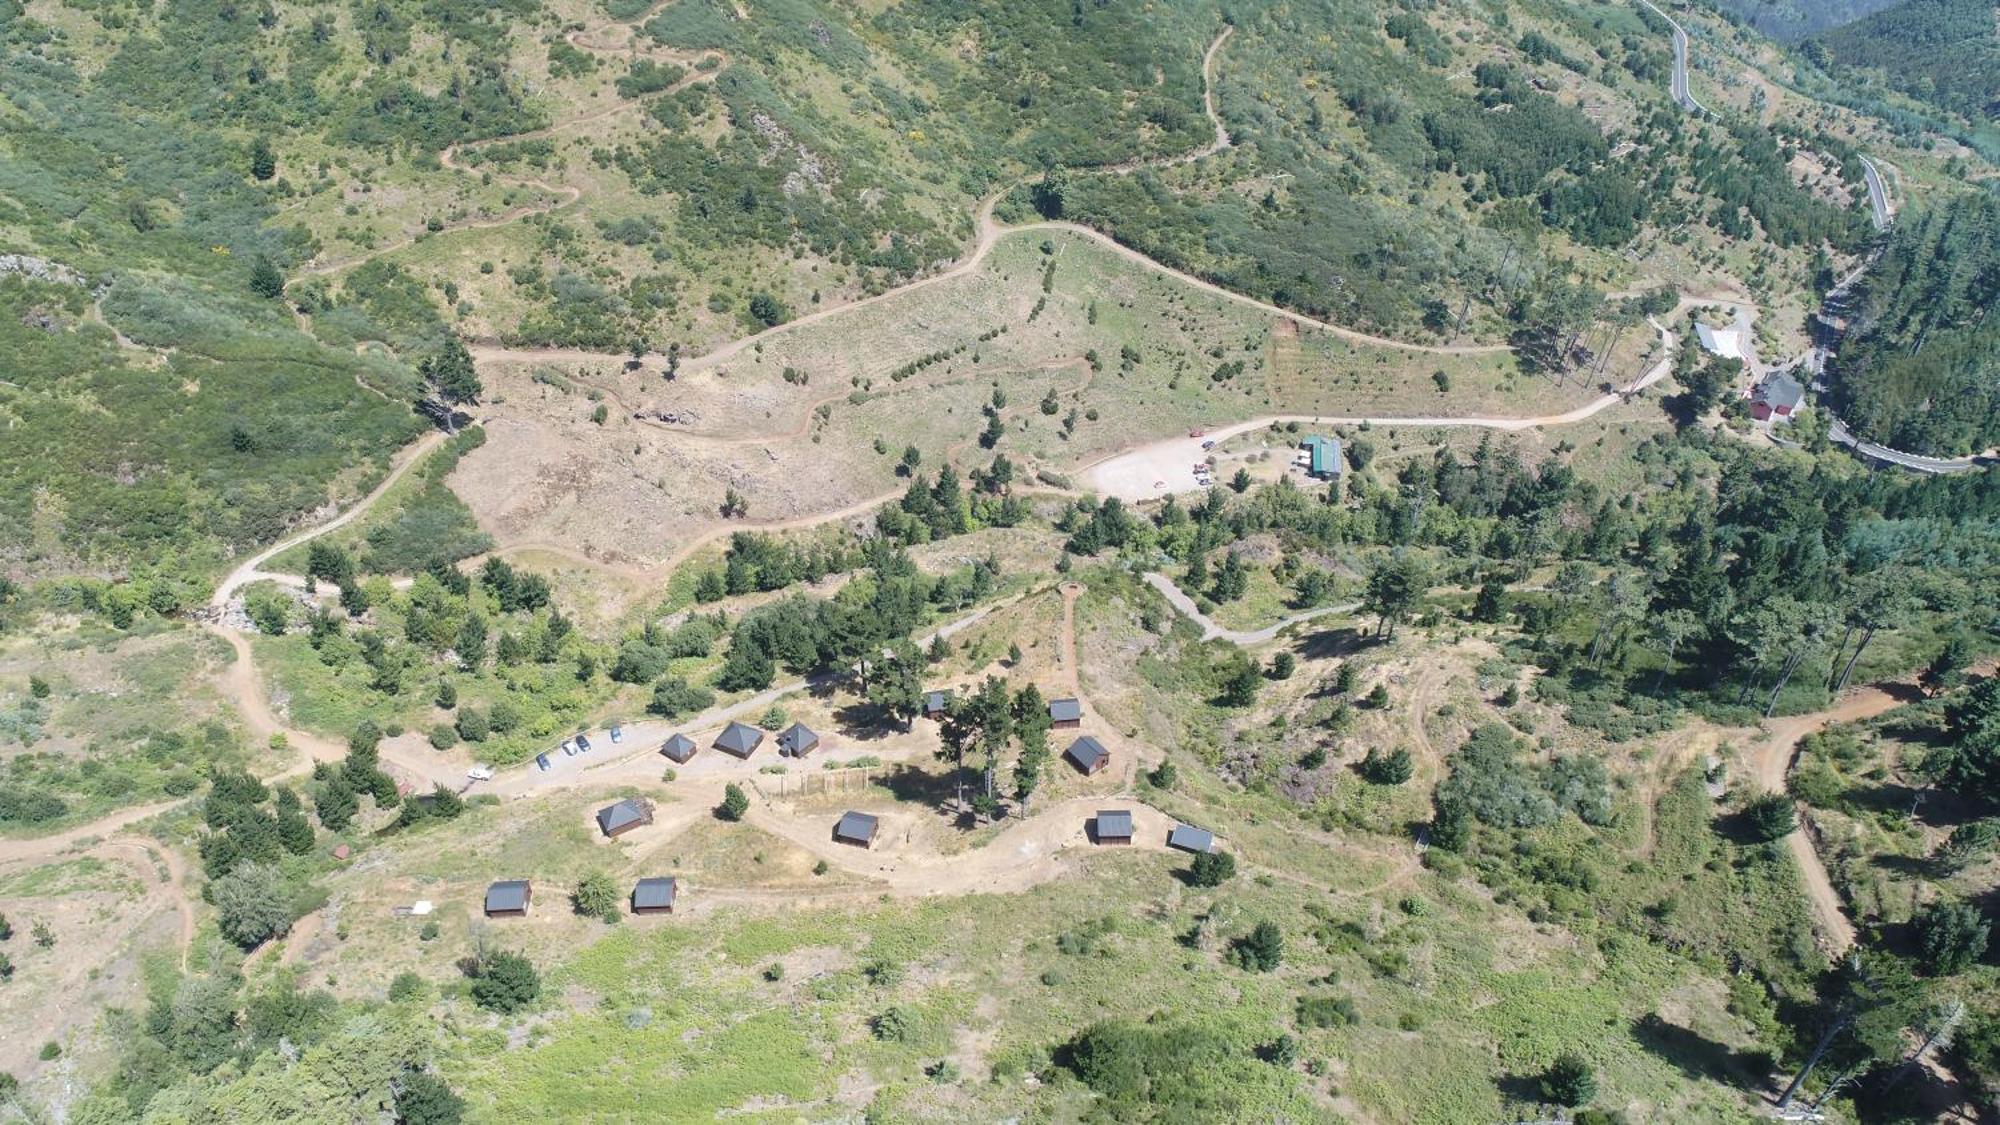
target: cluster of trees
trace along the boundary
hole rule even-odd
[[[197,975],[155,974],[149,977],[147,1003],[125,1026],[117,1044],[118,1058],[99,1085],[70,1105],[73,1120],[100,1122],[176,1119],[252,1120],[373,1119],[388,1111],[407,1125],[457,1125],[464,1113],[464,1101],[430,1069],[436,1025],[418,1004],[343,1004],[328,992],[303,990],[285,973],[252,991],[234,970]]]
[[[1048,734],[1051,722],[1046,701],[1032,682],[1013,693],[997,676],[988,676],[976,691],[953,697],[943,721],[939,756],[964,771],[969,755],[976,756],[981,779],[980,790],[971,800],[977,814],[990,818],[999,815],[1003,807],[997,781],[1003,758],[1010,745],[1018,745],[1012,770],[1012,796],[1025,806],[1039,784],[1049,760]]]
[[[697,580],[694,597],[700,602],[711,602],[730,596],[752,592],[781,590],[797,583],[813,584],[828,575],[854,568],[860,555],[848,541],[830,543],[789,544],[773,536],[754,532],[733,533],[721,568],[704,571]]]
[[[761,690],[771,685],[780,666],[799,676],[833,672],[854,677],[866,693],[881,675],[895,673],[915,663],[914,659],[883,659],[884,651],[903,645],[934,609],[982,599],[992,593],[1000,572],[995,559],[978,560],[958,576],[932,577],[920,572],[908,555],[884,542],[870,545],[868,572],[827,601],[798,595],[748,612],[733,628],[725,661],[714,682],[722,690]]]
[[[1191,506],[1167,502],[1150,521],[1109,502],[1071,507],[1072,547],[1117,546],[1137,559],[1162,551],[1204,576],[1194,559],[1251,535],[1276,532],[1286,552],[1276,571],[1289,576],[1301,605],[1323,600],[1333,583],[1300,555],[1369,551],[1364,602],[1386,636],[1397,622],[1421,615],[1431,586],[1444,581],[1477,587],[1470,618],[1522,625],[1533,657],[1557,675],[1541,682],[1545,692],[1584,691],[1571,701],[1573,716],[1626,714],[1670,697],[1720,708],[1756,706],[1760,711],[1809,704],[1854,679],[1879,632],[1958,618],[1993,599],[1992,577],[1980,563],[1995,547],[1984,522],[2000,512],[2000,488],[1989,473],[1942,479],[1866,473],[1839,456],[1764,457],[1691,431],[1650,441],[1637,454],[1651,485],[1613,499],[1555,457],[1531,470],[1503,444],[1484,440],[1468,458],[1450,450],[1404,461],[1389,481],[1358,473],[1341,489],[1312,493],[1280,481],[1233,500],[1220,489]],[[1554,581],[1522,590],[1530,572],[1554,565]]]
[[[269,787],[242,770],[217,769],[210,775],[210,786],[200,805],[207,830],[198,838],[198,850],[210,884],[206,893],[217,908],[219,925],[225,937],[248,950],[288,930],[310,888],[298,877],[288,873],[284,858],[304,856],[313,850],[316,835],[298,795],[286,786]]]
[[[1613,817],[1609,776],[1599,758],[1583,755],[1559,756],[1543,767],[1528,762],[1520,739],[1506,726],[1488,723],[1475,730],[1449,758],[1449,774],[1434,795],[1435,814],[1431,826],[1432,844],[1453,852],[1465,848],[1473,821],[1501,829],[1524,829],[1550,824],[1565,811],[1574,813],[1587,824],[1606,825]]]
[[[966,490],[956,469],[949,464],[941,465],[936,476],[928,480],[913,471],[917,462],[909,458],[914,449],[905,452],[904,464],[912,469],[912,481],[900,503],[893,507],[886,507],[877,514],[877,530],[894,542],[912,545],[951,537],[984,527],[1013,527],[1028,517],[1027,505],[1009,490],[1015,470],[1005,455],[997,456],[989,470],[973,472],[974,490]]]
[[[1855,327],[1832,362],[1835,408],[1845,422],[1863,437],[1909,452],[1949,455],[1980,451],[2000,444],[2000,320],[1987,315],[2000,301],[2000,201],[1991,192],[1972,192],[1902,215],[1879,259],[1864,277],[1850,311]]]

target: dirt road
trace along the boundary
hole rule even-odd
[[[1665,349],[1664,357],[1623,390],[1607,393],[1583,405],[1561,413],[1527,417],[1467,416],[1393,417],[1283,414],[1264,416],[1209,429],[1201,437],[1178,436],[1153,442],[1100,460],[1082,469],[1082,479],[1092,491],[1134,502],[1156,499],[1172,494],[1207,490],[1195,477],[1193,466],[1209,456],[1203,442],[1218,444],[1239,435],[1276,424],[1297,423],[1319,426],[1368,425],[1372,426],[1438,428],[1471,427],[1513,432],[1571,424],[1588,419],[1662,380],[1671,370],[1676,337],[1655,323]]]
[[[1164,596],[1175,609],[1201,627],[1203,640],[1220,639],[1242,646],[1254,646],[1271,640],[1290,626],[1324,616],[1351,613],[1361,607],[1359,602],[1336,606],[1319,607],[1289,616],[1270,626],[1255,630],[1232,630],[1218,624],[1201,611],[1198,605],[1167,576],[1156,571],[1144,574],[1145,581]]]
[[[1759,786],[1767,792],[1783,793],[1799,741],[1835,723],[1854,722],[1874,717],[1918,698],[1916,690],[1908,685],[1891,683],[1858,688],[1828,710],[1770,721],[1767,736],[1753,751],[1752,763]],[[1807,830],[1802,826],[1786,837],[1786,845],[1800,868],[1815,923],[1836,957],[1853,947],[1858,937]]]

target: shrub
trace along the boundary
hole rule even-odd
[[[1235,875],[1236,865],[1232,855],[1223,851],[1215,851],[1196,855],[1189,870],[1189,883],[1199,887],[1216,887]]]
[[[1231,947],[1228,955],[1231,963],[1247,971],[1272,972],[1282,963],[1283,951],[1282,933],[1275,924],[1267,920],[1259,922],[1248,935],[1237,940]]]
[[[429,735],[429,741],[433,748],[440,751],[445,751],[450,749],[458,743],[459,737],[457,730],[452,724],[440,723],[433,727]]]
[[[1148,773],[1147,780],[1153,787],[1165,790],[1173,788],[1177,782],[1178,776],[1176,767],[1170,762],[1164,762]]]
[[[52,1061],[62,1056],[62,1049],[59,1043],[51,1040],[43,1044],[38,1053],[39,1057],[42,1061]]]
[[[465,1102],[440,1078],[426,1071],[413,1071],[404,1075],[397,1085],[394,1106],[396,1119],[403,1125],[456,1125],[463,1120]]]
[[[721,819],[733,822],[740,821],[747,812],[750,803],[748,797],[741,788],[732,782],[726,785],[724,798],[716,813]]]
[[[1916,933],[1930,972],[1936,975],[1950,975],[1966,969],[1982,957],[1988,944],[1989,926],[1977,906],[1966,902],[1939,900],[1928,903],[1915,919]]]
[[[649,712],[669,719],[704,710],[714,703],[715,697],[713,692],[705,688],[690,684],[682,677],[672,676],[660,679],[654,687],[653,694],[647,708]]]
[[[1322,1029],[1348,1026],[1358,1023],[1360,1019],[1357,1007],[1350,997],[1313,996],[1299,998],[1296,1007],[1296,1020],[1301,1027]]]
[[[1413,773],[1413,761],[1408,751],[1400,747],[1385,755],[1371,747],[1359,767],[1360,774],[1368,782],[1381,785],[1399,785],[1408,781]]]
[[[246,861],[211,885],[211,896],[218,909],[220,929],[228,939],[246,949],[251,949],[269,939],[286,933],[293,919],[288,890],[276,867]]]
[[[1759,842],[1772,842],[1786,837],[1797,828],[1796,808],[1792,799],[1784,794],[1768,793],[1752,798],[1744,807],[1744,821],[1752,837]]]
[[[908,1038],[913,1029],[913,1021],[904,1009],[897,1007],[890,1007],[870,1020],[870,1030],[875,1038],[887,1042],[901,1042]]]
[[[1573,1107],[1583,1105],[1596,1097],[1597,1083],[1594,1069],[1586,1057],[1575,1051],[1561,1053],[1540,1079],[1539,1086],[1545,1098],[1560,1105]]]
[[[388,999],[393,1002],[402,1002],[421,998],[427,993],[427,985],[423,978],[414,972],[405,971],[398,974],[392,981],[387,992]]]
[[[618,887],[609,874],[601,871],[593,871],[582,878],[572,892],[571,899],[573,908],[577,914],[606,918],[614,918],[618,915],[619,892]]]
[[[471,992],[475,1003],[486,1009],[503,1014],[511,1014],[528,1006],[539,996],[541,984],[538,972],[523,955],[502,950],[488,955],[476,964]]]

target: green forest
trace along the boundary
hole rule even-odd
[[[1856,432],[1896,449],[1950,456],[1983,451],[2000,444],[2000,319],[1988,316],[2000,300],[2000,197],[1989,191],[1964,194],[1900,220],[1878,260],[1862,281],[1849,313],[1855,326],[1832,363],[1836,409]]]
[[[1846,82],[1861,86],[1891,89],[1989,130],[2000,111],[2000,28],[1995,25],[1992,5],[1981,0],[1905,0],[1862,19],[1817,35],[1801,47],[1806,56]]]

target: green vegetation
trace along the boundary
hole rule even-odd
[[[1859,435],[1905,451],[1949,455],[1982,451],[2000,443],[2000,323],[1985,315],[2000,299],[2000,202],[1988,192],[1957,195],[1941,205],[1901,216],[1881,257],[1862,282],[1853,315],[1862,328],[1843,344],[1834,366],[1836,410]]]
[[[1802,45],[1803,55],[1843,82],[1868,90],[1889,89],[1926,103],[1992,134],[1992,107],[2000,96],[2000,29],[1996,29],[1989,9],[1979,0],[1904,0],[1821,34]]]

